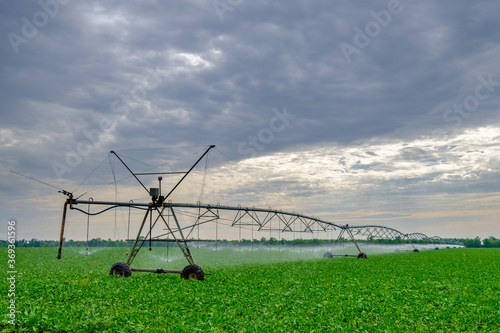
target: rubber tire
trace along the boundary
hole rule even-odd
[[[330,252],[325,252],[323,256],[323,258],[333,258],[333,254]]]
[[[414,253],[418,253],[419,251],[419,250],[415,248],[413,251]]]
[[[361,252],[357,255],[358,260],[359,259],[367,259],[367,255],[365,253]]]
[[[205,274],[200,266],[199,266],[195,264],[190,264],[183,269],[181,273],[181,278],[185,279],[186,280],[196,280],[203,281],[205,276]]]
[[[117,277],[130,277],[131,275],[131,268],[127,263],[123,262],[115,262],[111,267],[110,271],[110,275],[113,275]]]

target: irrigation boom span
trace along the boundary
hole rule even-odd
[[[312,228],[315,224],[320,227],[323,232],[329,229],[337,229],[345,230],[349,229],[356,235],[362,235],[367,237],[367,240],[375,238],[391,239],[406,238],[410,240],[420,240],[432,242],[434,240],[452,244],[457,244],[455,240],[444,239],[438,236],[430,237],[422,233],[415,233],[405,234],[393,228],[376,225],[343,225],[297,213],[278,210],[250,207],[203,204],[178,203],[166,202],[158,206],[169,209],[180,208],[203,209],[205,212],[199,215],[202,216],[209,212],[213,212],[217,210],[237,211],[232,226],[238,225],[238,219],[244,214],[249,215],[258,227],[263,228],[273,218],[279,218],[285,225],[281,232],[292,231],[290,225],[298,220],[305,227],[304,232],[311,232],[319,230]],[[114,202],[107,201],[79,200],[73,200],[72,205],[96,205],[111,206],[106,209],[89,215],[98,215],[108,210],[120,207],[143,208],[151,207],[152,203]],[[262,219],[257,213],[264,213],[271,214]],[[78,208],[71,206],[71,209],[78,210],[88,215],[88,213]],[[290,217],[295,219],[290,222]],[[216,214],[218,219],[220,214]]]
[[[232,227],[244,226],[254,228],[258,231],[266,230],[284,233],[289,232],[302,232],[306,233],[325,232],[332,230],[340,230],[338,237],[334,245],[340,240],[343,235],[348,236],[359,251],[358,258],[367,258],[366,254],[362,252],[355,239],[391,239],[409,243],[414,248],[414,252],[418,252],[411,240],[424,241],[431,243],[438,241],[442,243],[459,245],[458,242],[438,237],[429,237],[421,233],[405,234],[393,228],[375,225],[355,226],[343,225],[301,214],[279,210],[250,207],[184,203],[175,203],[166,200],[214,146],[210,146],[187,172],[175,172],[184,176],[173,187],[165,197],[161,195],[161,184],[162,176],[158,177],[159,187],[148,190],[137,176],[144,175],[173,174],[168,172],[148,173],[134,173],[125,163],[116,152],[111,151],[148,193],[151,197],[151,202],[145,203],[84,200],[74,199],[72,193],[65,191],[60,191],[69,197],[64,204],[58,253],[60,260],[67,212],[67,208],[81,212],[89,216],[98,215],[110,210],[122,207],[145,211],[144,216],[130,253],[126,262],[117,262],[111,268],[110,274],[118,276],[130,276],[132,271],[164,273],[180,273],[182,278],[189,279],[203,280],[205,275],[200,266],[196,265],[190,251],[188,243],[194,239],[189,239],[195,228],[207,223],[220,221],[222,212],[234,212],[234,217],[230,219]],[[153,241],[176,242],[189,264],[183,270],[149,269],[132,268],[131,266],[137,254],[148,240],[150,249]],[[183,224],[177,216],[182,214],[182,209],[195,210],[193,214],[196,218],[194,223]],[[157,224],[166,226],[162,233],[153,237],[153,230]],[[94,213],[90,213],[90,206],[105,206],[101,210]],[[87,204],[87,211],[75,206]],[[328,251],[325,255],[332,256]]]

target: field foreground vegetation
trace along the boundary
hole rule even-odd
[[[207,276],[205,281],[184,281],[176,274],[135,273],[129,278],[118,278],[108,275],[110,266],[116,261],[124,260],[125,248],[91,249],[91,254],[86,257],[81,249],[63,248],[63,258],[57,261],[55,248],[18,248],[16,253],[17,267],[16,292],[17,326],[9,325],[7,316],[3,315],[0,324],[0,332],[144,332],[165,331],[238,332],[289,331],[306,332],[332,331],[337,332],[459,332],[500,331],[500,249],[443,249],[436,251],[389,253],[371,256],[367,259],[343,258],[302,260],[308,255],[303,252],[298,261],[286,261],[285,250],[280,252],[265,250],[239,252],[235,250],[214,251],[210,249],[193,250],[195,258],[199,255]],[[178,258],[166,264],[163,248],[151,252],[143,251],[135,266],[142,267],[182,268],[186,263]],[[8,304],[8,287],[5,281],[2,285],[2,309],[5,314]],[[7,259],[7,249],[2,248],[3,257]],[[173,259],[179,254],[169,253]]]

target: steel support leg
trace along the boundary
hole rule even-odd
[[[138,242],[143,228],[149,213],[150,213],[151,209],[148,209],[144,217],[137,235],[135,240],[131,251],[130,252],[127,262],[130,266],[131,265],[137,253],[136,248],[136,246]]]
[[[65,202],[64,206],[62,219],[60,235],[58,251],[57,259],[61,259],[61,255],[63,242],[64,233],[66,218],[67,211],[67,207],[69,203],[69,199]]]

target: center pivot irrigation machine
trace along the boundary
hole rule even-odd
[[[221,219],[224,212],[232,217],[229,221],[231,226],[240,228],[240,234],[242,226],[263,231],[286,233],[304,233],[327,232],[335,230],[339,231],[335,244],[344,237],[353,242],[358,252],[354,255],[340,255],[366,259],[367,255],[360,249],[356,239],[386,239],[397,240],[411,244],[414,252],[418,252],[412,241],[422,241],[432,243],[438,241],[442,243],[454,244],[452,240],[430,238],[420,233],[406,234],[394,229],[377,225],[358,226],[341,225],[293,212],[235,206],[212,205],[204,204],[174,203],[168,200],[172,194],[200,162],[216,146],[210,145],[187,171],[177,172],[134,172],[114,150],[109,153],[117,158],[147,193],[151,201],[143,203],[130,201],[124,202],[81,200],[68,191],[59,191],[68,197],[64,204],[57,259],[61,259],[61,255],[68,208],[90,215],[98,215],[113,209],[123,207],[143,212],[143,217],[135,239],[126,239],[133,242],[126,262],[120,261],[113,264],[109,273],[116,276],[129,277],[134,272],[171,273],[180,274],[182,278],[189,280],[204,280],[206,274],[201,267],[195,263],[188,244],[199,239],[193,239],[195,228],[208,223],[216,223]],[[152,242],[175,242],[189,264],[182,269],[144,268],[136,268],[132,266],[135,258],[144,245],[149,244],[150,251]],[[167,191],[162,191],[162,176],[174,174],[182,176],[177,183]],[[148,189],[140,179],[141,176],[158,176],[158,187]],[[182,214],[186,209],[193,212],[189,219],[181,219]],[[101,206],[101,210],[90,214],[90,206]],[[155,227],[163,230],[153,236],[153,231]],[[341,256],[326,252],[323,257]],[[85,205],[89,207],[88,211],[78,208]],[[218,241],[217,230],[215,242]]]

